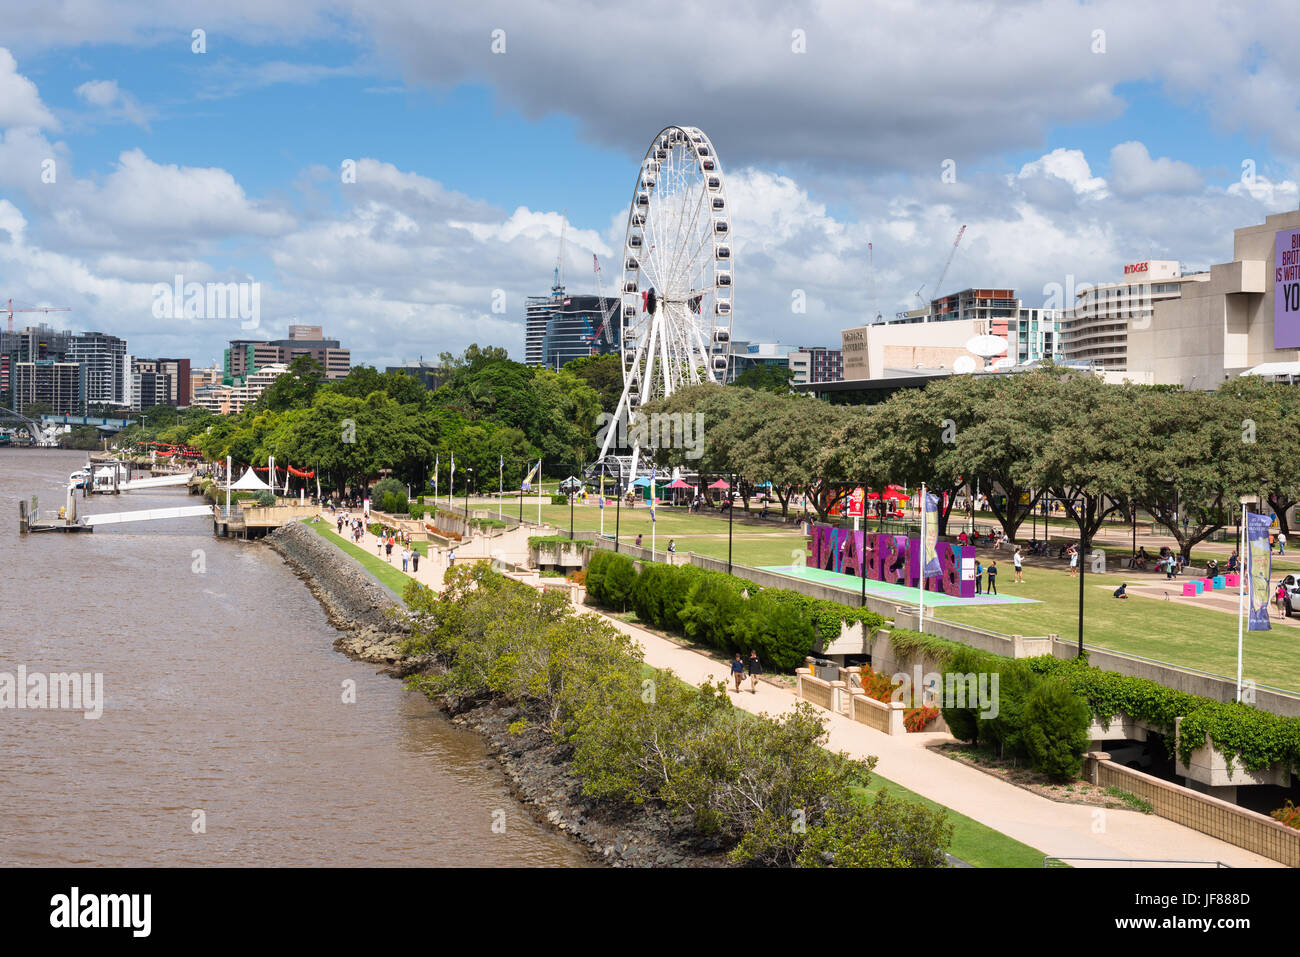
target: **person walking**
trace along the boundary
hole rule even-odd
[[[1078,566],[1079,552],[1077,547],[1072,544],[1068,550],[1070,561],[1070,577],[1076,577],[1078,573]]]
[[[455,557],[455,552],[454,547],[448,550],[448,568],[454,567]]]
[[[402,571],[405,573],[409,571],[410,551],[404,545],[400,554],[401,556]]]
[[[1285,554],[1286,540],[1286,536],[1284,532],[1279,531],[1277,535],[1278,552],[1279,556]]]
[[[991,560],[988,570],[988,594],[993,595],[998,595],[996,584],[997,570],[996,560]]]
[[[750,655],[746,662],[746,666],[750,677],[750,687],[751,693],[756,693],[756,687],[757,677],[762,674],[762,666],[756,650],[751,649]]]
[[[392,552],[394,545],[394,538],[390,533],[385,544],[385,556],[387,561],[391,564],[392,560]]]
[[[730,666],[731,672],[734,682],[734,692],[739,692],[745,669],[745,665],[739,650],[735,654]]]
[[[1016,546],[1013,554],[1014,576],[1014,583],[1023,583],[1023,557],[1020,547]]]
[[[420,552],[412,547],[411,551],[412,571],[418,575],[418,568],[420,557]]]

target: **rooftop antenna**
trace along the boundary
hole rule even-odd
[[[552,292],[557,294],[564,292],[563,276],[565,245],[567,226],[567,207],[562,213],[562,229],[554,272],[554,280]]]
[[[876,279],[874,271],[874,260],[873,245],[870,241],[868,244],[869,258],[869,271],[871,278],[871,288],[873,307],[873,316],[872,323],[880,322],[883,318],[878,308],[878,301]]]

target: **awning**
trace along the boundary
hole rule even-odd
[[[709,489],[730,490],[730,485],[725,480],[720,479],[708,486]]]
[[[253,491],[270,490],[270,486],[254,473],[250,467],[239,480],[232,485],[227,486],[232,490],[248,490]]]
[[[1290,362],[1266,362],[1240,373],[1241,376],[1300,376],[1300,360]]]
[[[682,489],[695,488],[679,478],[666,487],[670,489]]]

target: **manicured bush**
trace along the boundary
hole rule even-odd
[[[741,615],[744,599],[738,586],[727,580],[728,576],[705,573],[697,577],[690,589],[679,613],[685,635],[698,642],[729,653],[738,649],[731,637],[732,623]]]
[[[402,512],[404,512],[407,499],[407,486],[402,482],[390,476],[379,481],[371,490],[370,496],[375,508],[384,511],[389,511],[388,502],[390,496],[397,498],[402,503]]]
[[[626,611],[637,576],[633,561],[624,554],[610,553],[602,587],[603,601],[606,606],[621,611]]]
[[[1040,680],[1028,695],[1023,714],[1023,745],[1035,769],[1057,782],[1077,779],[1081,773],[1083,755],[1091,743],[1088,731],[1090,717],[1087,704],[1058,679],[1046,678]]]
[[[555,493],[551,497],[551,505],[567,505],[569,501],[568,495]]]
[[[757,650],[761,661],[767,666],[789,671],[803,664],[813,647],[813,623],[796,604],[784,602],[764,591],[744,602],[740,613],[732,627],[732,646],[744,654],[751,650]]]
[[[255,501],[258,506],[274,506],[276,502],[276,497],[273,491],[267,490],[262,490],[257,493]]]

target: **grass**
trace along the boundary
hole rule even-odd
[[[336,534],[332,526],[320,521],[307,521],[306,525],[322,537],[334,543],[347,554],[355,559],[372,575],[401,599],[407,584],[411,579],[400,570],[400,564],[395,566]]]
[[[1121,801],[1131,808],[1145,814],[1153,814],[1153,807],[1143,799],[1127,791],[1112,785],[1105,789],[1106,794]]]
[[[1167,602],[1136,596],[1122,602],[1111,595],[1121,582],[1164,581],[1156,578],[1126,577],[1123,573],[1086,574],[1084,579],[1085,643],[1230,677],[1236,673],[1236,616],[1179,602]],[[998,584],[1004,593],[1039,600],[1040,604],[963,607],[944,606],[935,618],[980,626],[999,633],[1032,636],[1055,634],[1068,641],[1077,636],[1078,608],[1078,581],[1063,568],[1026,567],[1024,585],[1013,584],[1009,560]],[[1244,645],[1244,674],[1257,682],[1284,689],[1300,689],[1300,658],[1295,652],[1300,633],[1280,624],[1272,631],[1248,632]]]
[[[930,809],[943,811],[953,827],[953,836],[949,851],[954,856],[976,867],[1029,868],[1041,868],[1045,856],[1043,852],[1020,842],[973,819],[907,789],[873,772],[868,787],[859,790],[864,800],[887,788],[896,797],[918,803]]]

